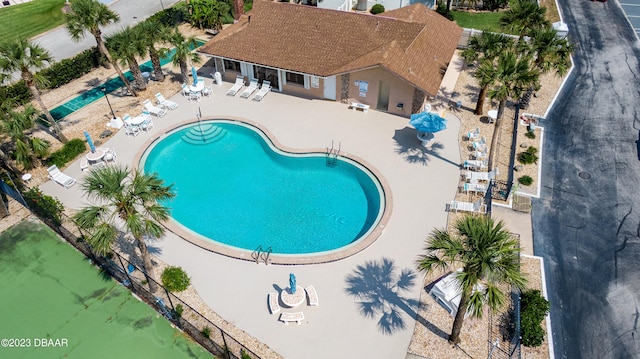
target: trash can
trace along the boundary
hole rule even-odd
[[[214,78],[217,85],[221,85],[222,84],[222,80],[221,73],[219,72],[215,72],[214,74]]]

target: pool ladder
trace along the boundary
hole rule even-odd
[[[264,251],[261,245],[259,245],[257,249],[252,252],[252,257],[256,263],[257,264],[258,264],[262,261],[266,265],[268,265],[270,261],[270,256],[272,252],[272,247],[270,246],[265,250]]]
[[[339,154],[341,146],[341,142],[338,143],[338,149],[334,148],[334,141],[332,140],[331,148],[327,147],[326,158],[326,162],[327,166],[333,167],[335,166],[337,162],[337,158]]]

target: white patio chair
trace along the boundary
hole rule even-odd
[[[267,80],[263,81],[262,85],[260,89],[253,98],[254,99],[252,100],[261,101],[268,92],[270,92],[271,88],[270,81],[265,81]]]
[[[104,159],[107,162],[113,162],[115,163],[117,159],[117,155],[114,148],[106,148],[106,153]]]
[[[478,138],[480,134],[480,132],[479,128],[474,129],[476,130],[470,131],[468,132],[466,136],[468,140],[472,140]]]
[[[80,166],[82,171],[83,171],[89,167],[88,158],[87,160],[86,156],[82,156],[80,160]]]
[[[250,82],[249,86],[242,92],[241,97],[244,98],[248,98],[257,90],[258,86],[258,80],[256,79],[252,79]]]
[[[475,182],[465,183],[463,185],[463,189],[466,193],[470,192],[479,193],[486,193],[488,186],[485,184],[481,184],[474,181]]]
[[[476,141],[472,142],[472,145],[475,150],[481,150],[485,148],[486,146],[486,142],[485,137],[483,137],[478,141]]]
[[[135,126],[127,122],[126,121],[124,125],[125,129],[125,134],[127,135],[136,136],[139,134],[140,130],[138,126]]]
[[[244,78],[241,76],[237,76],[234,85],[228,90],[227,95],[234,96],[235,96],[240,89],[244,86]]]
[[[75,179],[63,173],[58,169],[56,165],[53,165],[47,169],[49,176],[49,178],[66,188],[70,188],[72,186],[76,183]]]
[[[473,154],[473,156],[476,160],[480,160],[488,158],[487,157],[487,152],[485,147],[483,150],[475,150]]]
[[[188,96],[190,91],[189,88],[190,87],[186,84],[184,83],[180,86],[182,86],[182,92],[183,96]]]
[[[161,93],[157,93],[155,96],[157,100],[159,106],[161,106],[170,110],[175,110],[178,106],[178,104],[172,101],[166,100]]]
[[[472,202],[455,201],[455,200],[451,201],[449,207],[449,211],[455,211],[453,212],[462,211],[469,212],[482,213],[486,212],[486,205],[483,204],[483,199],[479,199],[478,201]]]
[[[211,85],[209,86],[205,86],[202,91],[203,96],[210,96],[212,93],[212,87]]]
[[[465,176],[466,180],[471,182],[476,181],[487,181],[491,180],[495,178],[498,172],[497,168],[494,169],[488,172],[481,172],[467,171],[465,172]]]
[[[141,129],[147,132],[154,127],[153,121],[150,116],[148,118],[144,120],[140,126]]]
[[[200,92],[190,92],[189,95],[189,100],[192,101],[199,101],[201,98],[202,97]]]
[[[150,113],[157,116],[158,117],[162,117],[167,114],[167,111],[163,109],[152,104],[150,100],[146,99],[142,102],[146,110]]]

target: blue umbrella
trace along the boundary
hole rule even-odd
[[[198,80],[197,71],[194,66],[192,66],[192,70],[193,84],[194,85],[196,84]]]
[[[428,132],[433,133],[441,131],[446,129],[447,120],[435,113],[431,112],[420,112],[422,113],[413,114],[411,115],[410,124],[420,132]]]
[[[94,153],[96,149],[94,144],[90,135],[87,131],[84,131],[84,134],[87,140],[87,142],[89,146],[92,153]]]
[[[296,278],[294,274],[292,273],[291,272],[289,280],[290,284],[290,289],[292,294],[295,294],[296,292]]]

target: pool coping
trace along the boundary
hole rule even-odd
[[[343,152],[339,154],[367,168],[377,179],[383,191],[384,205],[383,213],[378,223],[369,233],[366,237],[360,239],[355,243],[334,250],[312,255],[293,255],[271,254],[267,264],[294,265],[320,264],[341,260],[352,256],[362,251],[371,245],[381,236],[389,221],[393,207],[393,198],[390,186],[382,174],[371,164],[358,156]],[[176,221],[172,219],[162,224],[166,229],[192,244],[208,251],[229,257],[258,263],[261,261],[252,258],[253,251],[230,246],[212,240],[188,230]],[[297,149],[286,146],[279,142],[274,134],[262,124],[245,118],[234,116],[224,116],[224,118],[210,117],[201,119],[201,121],[218,120],[224,120],[235,121],[253,126],[263,132],[276,148],[282,151],[295,154],[326,153],[326,148],[313,148]],[[153,143],[163,138],[179,127],[198,122],[198,118],[192,118],[176,122],[158,134],[147,140],[133,157],[133,168],[139,168],[140,161],[147,150]]]

